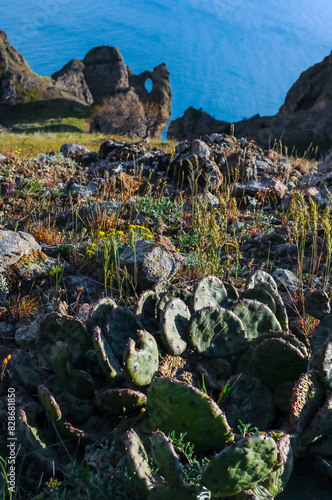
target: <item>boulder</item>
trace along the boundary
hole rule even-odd
[[[68,91],[80,101],[85,102],[88,104],[93,104],[93,98],[84,77],[84,65],[83,61],[77,59],[73,59],[66,64],[61,70],[57,72],[52,75],[52,79],[56,82],[56,85]]]
[[[64,156],[66,158],[70,157],[74,157],[85,154],[91,152],[86,147],[78,144],[68,143],[66,143],[61,146],[60,151]]]
[[[24,232],[19,232],[0,230],[0,272],[7,271],[8,267],[16,263],[25,255],[29,255],[41,251],[41,248],[32,235]]]
[[[120,52],[117,48],[110,46],[99,46],[90,50],[86,55],[83,61],[84,65],[83,74],[92,96],[95,103],[100,104],[106,99],[118,92],[129,88],[128,72],[122,56]]]
[[[127,246],[120,256],[120,263],[122,268],[126,267],[130,275],[135,276],[134,267],[136,263],[137,288],[141,291],[150,288],[163,279],[168,279],[177,272],[182,262],[182,257],[177,253],[173,244],[165,237],[159,237],[159,241],[157,244],[147,240],[137,240],[135,247],[135,256],[132,246]]]

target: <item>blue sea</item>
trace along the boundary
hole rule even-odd
[[[92,47],[106,44],[116,46],[121,52],[127,65],[136,73],[151,69],[162,62],[166,62],[170,72],[173,95],[173,118],[180,117],[188,106],[202,108],[216,118],[234,122],[257,114],[266,115],[275,114],[283,102],[287,91],[303,71],[329,54],[332,48],[332,2],[325,0],[137,0],[95,0],[14,0],[7,2],[2,0],[0,6],[0,28],[7,32],[10,43],[24,55],[32,69],[40,75],[49,76],[73,58],[83,58]]]

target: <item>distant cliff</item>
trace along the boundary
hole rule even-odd
[[[128,95],[135,95],[140,103],[151,103],[158,107],[161,122],[166,123],[171,115],[171,102],[172,96],[168,72],[166,64],[161,64],[152,71],[147,70],[138,75],[134,74],[130,68],[126,66],[119,50],[110,46],[102,46],[91,49],[83,60],[73,59],[51,77],[41,77],[33,72],[24,58],[16,49],[9,44],[6,33],[0,30],[0,124],[10,127],[19,121],[23,121],[28,114],[39,113],[51,120],[53,116],[59,118],[59,114],[66,118],[71,115],[88,117],[91,106],[100,104],[105,100],[117,94]],[[152,80],[151,92],[146,91],[145,84],[147,80]],[[159,134],[163,130],[156,128]]]
[[[262,147],[267,147],[280,139],[284,145],[291,147],[295,146],[302,153],[311,143],[316,147],[325,152],[332,147],[332,51],[323,61],[313,66],[301,74],[299,78],[288,92],[284,103],[275,116],[261,117],[257,115],[250,119],[234,123],[234,128],[236,136],[245,136],[256,141]],[[230,123],[214,119],[206,112],[189,107],[185,112],[183,116],[171,122],[168,131],[168,138],[178,140],[201,138],[215,132],[224,133],[230,133],[231,129]]]

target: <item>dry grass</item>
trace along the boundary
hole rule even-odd
[[[10,156],[13,151],[20,151],[23,158],[36,157],[41,153],[55,151],[59,151],[61,146],[65,143],[77,143],[86,147],[91,151],[98,151],[101,144],[107,140],[111,139],[118,140],[123,140],[129,142],[133,142],[133,140],[126,137],[110,135],[82,133],[42,133],[38,132],[33,134],[8,134],[0,135],[0,153]],[[171,141],[163,142],[157,139],[150,139],[151,148],[162,149],[169,153],[173,153],[177,142]]]

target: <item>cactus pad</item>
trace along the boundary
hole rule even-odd
[[[278,290],[277,285],[274,279],[271,275],[266,272],[262,270],[257,270],[259,271],[254,272],[249,278],[247,282],[247,288],[253,288],[258,285],[262,283],[267,283],[277,292]]]
[[[269,475],[277,462],[278,454],[278,450],[277,445],[273,438],[263,434],[243,438],[238,442],[227,447],[213,458],[203,471],[202,476],[202,483],[212,492],[213,496],[224,498],[254,487],[260,481]]]
[[[324,403],[325,397],[325,388],[320,380],[317,371],[311,370],[301,375],[294,388],[291,400],[291,421],[295,431],[298,433],[302,432],[309,424],[316,413],[318,408]]]
[[[230,311],[219,307],[206,307],[194,313],[190,321],[189,330],[189,338],[192,345],[199,352],[208,357],[225,357],[233,355],[244,350],[248,347],[248,341],[246,332],[240,319]]]
[[[160,470],[161,474],[169,484],[174,487],[181,487],[184,483],[182,470],[180,464],[179,458],[175,452],[171,441],[166,437],[164,433],[160,431],[155,431],[151,437],[151,450],[155,461]]]
[[[306,371],[307,365],[307,360],[301,351],[290,343],[281,338],[271,338],[263,341],[255,350],[252,357],[252,364],[253,374],[262,381],[265,385],[271,389],[275,388],[284,381],[296,381],[302,373]]]
[[[93,330],[93,335],[92,339],[95,350],[99,364],[107,378],[113,379],[122,375],[122,370],[118,361],[108,343],[103,335],[99,326],[95,326]]]
[[[139,437],[135,431],[132,429],[127,431],[124,443],[125,444],[125,448],[129,471],[134,474],[137,480],[138,487],[142,495],[147,496],[148,492],[153,486],[155,482],[148,463],[148,457],[145,449]]]
[[[234,314],[240,318],[247,333],[249,340],[251,340],[267,333],[270,331],[281,331],[282,329],[280,324],[271,310],[263,303],[249,299],[243,299],[234,307]]]
[[[178,298],[172,298],[166,305],[164,310],[161,315],[161,327],[162,339],[168,353],[175,356],[179,356],[183,353],[187,346],[186,339],[185,341],[188,326],[188,322],[190,318],[190,313],[188,308],[182,300]]]
[[[194,292],[193,299],[193,310],[196,311],[206,307],[215,307],[220,306],[226,308],[228,305],[227,292],[222,282],[219,278],[212,276],[207,276],[202,279],[197,285]]]
[[[136,348],[135,341],[130,338],[124,354],[124,362],[123,360],[124,370],[126,373],[136,385],[141,386],[150,384],[155,374],[158,370],[159,354],[157,343],[152,335],[145,331],[139,331],[138,334],[140,349]]]
[[[129,389],[121,388],[114,389],[109,389],[97,392],[96,396],[98,401],[102,408],[113,411],[116,413],[126,413],[136,411],[140,409],[146,405],[147,398],[146,395],[138,391],[134,391]]]
[[[186,431],[188,441],[192,443],[198,451],[208,451],[216,449],[222,449],[225,445],[233,440],[233,434],[224,414],[215,402],[203,392],[185,383],[169,378],[158,378],[153,381],[148,390],[148,409],[153,428],[163,430],[166,434],[170,433],[174,430],[177,436]]]

